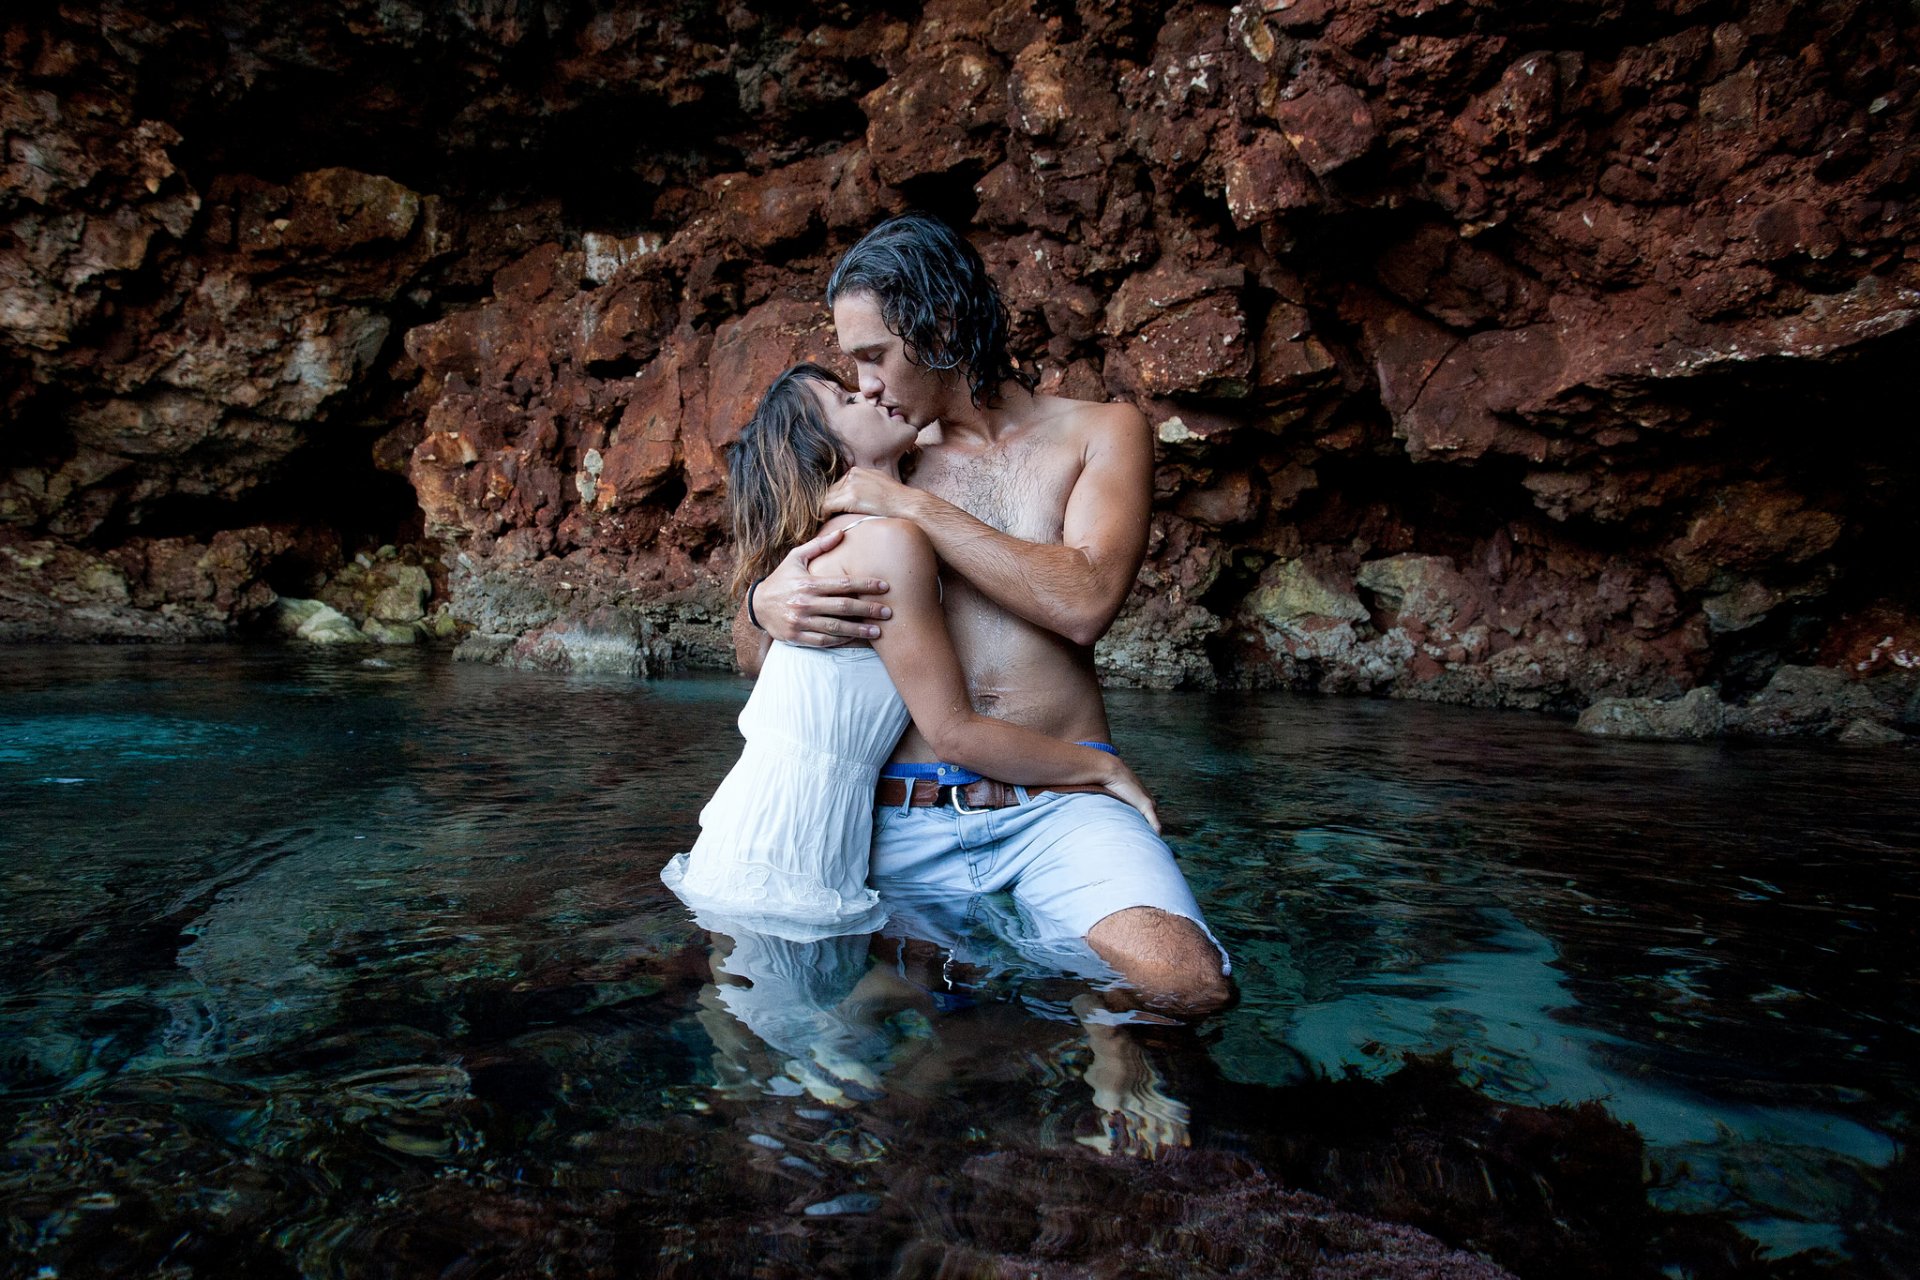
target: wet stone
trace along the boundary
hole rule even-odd
[[[817,1217],[868,1214],[879,1208],[881,1201],[879,1197],[865,1193],[851,1193],[806,1206],[803,1212],[808,1216]]]

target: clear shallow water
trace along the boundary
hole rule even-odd
[[[991,918],[974,922],[976,967],[946,974],[920,951],[890,987],[862,951],[792,954],[696,929],[656,879],[734,755],[743,681],[577,681],[455,665],[438,654],[312,655],[253,649],[0,650],[0,1192],[8,1273],[523,1274],[885,1273],[954,1248],[1020,1253],[1019,1212],[983,1190],[982,1162],[1088,1149],[1112,1124],[1088,1082],[1117,1051],[1069,1013],[1084,984],[998,961]],[[1257,1161],[1275,1179],[1491,1254],[1522,1274],[1632,1274],[1911,1274],[1911,1107],[1920,1094],[1915,899],[1920,890],[1920,757],[1904,751],[1595,743],[1552,721],[1404,704],[1115,692],[1116,739],[1157,795],[1197,893],[1235,959],[1241,1004],[1201,1029],[1125,1029],[1117,1061],[1138,1063],[1135,1131],[1187,1131],[1198,1155]],[[1077,1210],[1055,1163],[1042,1175],[1068,1215],[1112,1211],[1090,1180]],[[1451,1067],[1402,1070],[1407,1054],[1450,1056]],[[1595,1100],[1605,1115],[1537,1110]]]

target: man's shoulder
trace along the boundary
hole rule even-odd
[[[1147,429],[1146,418],[1136,406],[1122,401],[1090,401],[1051,396],[1036,396],[1037,418],[1056,430],[1069,433],[1135,433],[1144,435]]]

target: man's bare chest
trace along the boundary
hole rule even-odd
[[[913,483],[1010,536],[1033,542],[1057,542],[1061,539],[1066,502],[1082,466],[1078,452],[1063,448],[1057,442],[1039,440],[1004,443],[982,450],[960,450],[936,446],[926,450],[914,474]]]

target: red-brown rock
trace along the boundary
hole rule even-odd
[[[998,130],[1004,128],[1006,72],[997,59],[985,48],[961,44],[947,49],[890,80],[861,103],[868,117],[867,148],[878,177],[891,185],[920,174],[939,174],[969,164],[985,169],[1005,146]]]
[[[1134,399],[1156,430],[1155,537],[1147,571],[1099,659],[1123,678],[1157,683],[1272,682],[1571,710],[1597,697],[1668,697],[1729,662],[1894,666],[1914,603],[1880,580],[1920,475],[1892,429],[1920,328],[1919,101],[1907,88],[1920,22],[1900,7],[1841,0],[1723,12],[1662,0],[1628,26],[1582,14],[1448,13],[1381,0],[1050,10],[946,0],[881,20],[809,3],[780,13],[623,7],[473,18],[295,9],[269,17],[219,0],[204,15],[56,9],[12,20],[0,107],[0,399],[11,424],[0,493],[6,635],[202,635],[247,617],[277,564],[337,565],[350,539],[421,538],[479,651],[510,653],[516,636],[630,635],[649,666],[716,653],[725,553],[723,449],[772,375],[796,357],[835,358],[820,293],[835,257],[878,217],[916,203],[967,219],[1047,392]],[[252,531],[280,503],[300,513],[287,548]],[[418,509],[362,510],[403,469]],[[1300,614],[1309,582],[1339,607]]]
[[[1370,106],[1359,92],[1344,84],[1332,83],[1310,88],[1294,97],[1282,99],[1273,110],[1283,135],[1307,168],[1317,175],[1326,175],[1368,153],[1377,137]]]

